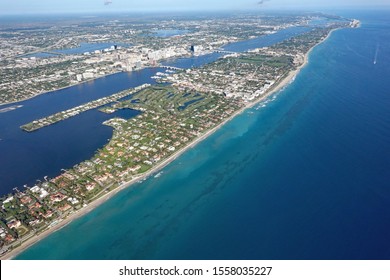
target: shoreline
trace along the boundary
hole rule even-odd
[[[66,86],[55,89],[50,91],[42,92],[32,96],[16,101],[1,103],[0,102],[0,107],[4,106],[11,105],[26,101],[42,95],[48,94],[52,92],[58,91],[69,88],[81,85],[85,83],[92,82],[102,78],[104,78],[121,73],[125,73],[123,72],[130,73],[135,72],[146,69],[150,68],[154,68],[163,66],[162,64],[158,66],[149,66],[139,69],[131,71],[120,71],[112,73],[107,74],[102,76],[87,80],[71,85]],[[307,52],[310,53],[313,48],[320,44],[328,38],[332,32],[339,29],[338,27],[337,29],[330,30],[330,32],[326,38],[317,44],[312,48]],[[175,57],[172,59],[176,59],[185,58],[187,57]],[[227,44],[233,43],[236,41],[232,41],[234,42],[230,42]],[[170,61],[165,59],[165,62]],[[359,21],[359,28],[361,23]],[[303,65],[306,63],[305,61]],[[205,53],[208,54],[210,53]]]
[[[9,105],[13,105],[22,102],[47,94],[58,91],[70,88],[84,84],[84,83],[93,82],[99,79],[105,78],[110,76],[119,74],[120,73],[132,73],[151,68],[156,68],[164,66],[161,64],[162,65],[153,66],[149,66],[134,70],[130,71],[118,71],[113,73],[105,74],[105,75],[90,79],[79,82],[78,83],[62,87],[48,91],[42,92],[32,96],[16,101],[1,103],[0,102],[0,107]],[[174,59],[187,58],[185,57],[174,57]]]
[[[75,84],[62,87],[53,90],[40,93],[37,94],[33,96],[22,99],[18,101],[7,102],[5,103],[0,103],[0,107],[2,106],[11,105],[26,101],[43,95],[62,90],[73,87],[81,85],[85,83],[92,82],[93,82],[99,79],[108,77],[112,75],[115,75],[122,72],[126,72],[124,71],[119,71],[117,72],[108,74],[98,77],[80,82]]]
[[[291,82],[309,62],[309,57],[313,49],[328,39],[334,31],[338,30],[339,28],[330,31],[326,37],[309,49],[307,53],[305,54],[303,63],[295,69],[288,72],[286,76],[262,96],[252,102],[248,102],[244,107],[234,113],[228,118],[213,128],[207,131],[167,158],[155,166],[145,173],[136,177],[129,181],[122,184],[114,190],[103,195],[86,206],[73,213],[50,228],[49,228],[38,235],[35,235],[23,243],[18,247],[0,257],[1,260],[13,259],[31,246],[45,238],[51,234],[59,230],[73,222],[75,220],[90,212],[121,191],[129,187],[142,180],[143,180],[156,173],[174,161],[178,157],[210,136],[228,122],[248,109],[254,106],[270,96],[278,92],[288,86]]]

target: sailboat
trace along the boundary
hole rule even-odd
[[[379,50],[379,45],[377,45],[377,46],[374,59],[373,64],[376,64],[377,62],[377,58]]]

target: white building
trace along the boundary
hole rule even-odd
[[[84,80],[85,79],[93,79],[94,78],[94,74],[90,72],[86,72],[82,74]]]

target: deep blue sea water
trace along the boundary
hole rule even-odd
[[[390,11],[349,14],[363,21],[362,28],[338,30],[325,42],[312,51],[309,63],[286,89],[237,117],[204,141],[184,154],[173,163],[166,167],[158,178],[152,177],[123,191],[93,211],[36,244],[20,255],[18,259],[390,259],[390,176],[388,171],[390,164],[390,42]]]

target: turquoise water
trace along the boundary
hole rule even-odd
[[[200,144],[190,150],[164,169],[158,178],[152,177],[123,191],[93,211],[33,246],[20,255],[18,259],[390,259],[389,235],[390,229],[390,188],[388,170],[390,163],[390,67],[390,12],[356,14],[363,22],[362,28],[338,30],[325,42],[314,49],[310,56],[310,62],[286,89],[237,117]]]

